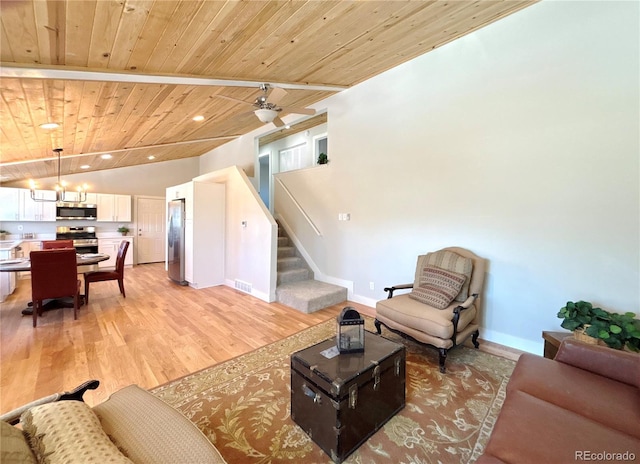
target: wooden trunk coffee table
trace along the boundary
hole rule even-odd
[[[406,381],[405,364],[406,355],[404,346],[365,330],[365,353],[336,354],[336,340],[332,338],[291,355],[291,417],[335,463],[340,463],[405,406],[405,385]]]

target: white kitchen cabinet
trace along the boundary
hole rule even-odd
[[[87,204],[96,205],[97,203],[97,194],[95,193],[87,193],[85,203]]]
[[[131,222],[132,212],[132,204],[130,195],[109,194],[96,194],[97,216],[97,222]]]
[[[0,220],[5,221],[55,221],[56,213],[56,206],[54,201],[40,202],[32,200],[29,189],[13,188],[0,188],[0,202],[3,206],[0,210]],[[56,200],[56,192],[52,190],[37,190],[35,194],[38,199]]]
[[[185,279],[193,288],[203,288],[223,284],[225,280],[225,188],[225,184],[192,181],[188,183],[173,187],[167,188],[167,202],[176,199],[185,199]]]
[[[76,191],[71,190],[66,192],[65,197],[65,201],[74,202],[80,202],[80,194]],[[84,199],[81,203],[88,204],[96,204],[97,200],[97,193],[91,193],[87,192]]]
[[[185,199],[185,219],[188,220],[193,219],[194,204],[193,199],[194,186],[194,182],[189,182],[176,186],[167,188],[167,192],[166,197],[167,202],[177,199]]]
[[[48,201],[34,201],[31,197],[31,193],[29,189],[20,189],[19,207],[20,213],[19,217],[21,221],[56,221],[56,192],[53,190],[35,190],[35,198]]]
[[[16,272],[2,272],[0,275],[0,301],[5,301],[5,299],[15,291],[16,285]],[[0,250],[0,259],[12,259],[16,258],[16,247],[8,248]]]
[[[20,220],[20,193],[21,189],[4,187],[0,189],[0,221],[15,221]]]
[[[125,258],[125,266],[133,266],[133,252],[134,254],[133,245],[133,237],[122,237],[120,238],[98,238],[98,249],[99,253],[104,253],[110,256],[109,260],[103,261],[98,264],[99,268],[105,268],[109,267],[114,268],[116,264],[117,255],[120,245],[123,240],[126,240],[130,243]]]

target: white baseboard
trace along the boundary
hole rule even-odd
[[[268,303],[271,303],[275,301],[275,292],[271,298],[267,293],[252,288],[250,292],[244,292],[246,293]],[[231,288],[235,290],[242,291],[235,287],[235,280],[225,279],[224,285]]]
[[[353,295],[348,299],[351,301],[370,307],[374,309],[375,311],[376,303],[380,300],[367,297],[366,297],[359,295]]]
[[[538,342],[502,333],[482,327],[480,327],[480,338],[482,339],[502,346],[535,354],[539,354],[543,352],[543,343],[542,339]],[[352,295],[348,300],[373,308],[374,313],[378,299],[374,299],[360,295]]]
[[[480,338],[497,344],[534,354],[538,354],[542,353],[544,344],[542,339],[538,342],[510,335],[495,331],[482,327],[480,327]]]

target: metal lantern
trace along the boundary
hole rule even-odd
[[[344,307],[337,319],[336,342],[339,353],[355,353],[364,351],[364,344],[365,340],[364,321],[358,312],[352,307]]]

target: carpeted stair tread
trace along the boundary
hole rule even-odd
[[[313,276],[310,270],[303,268],[297,268],[284,271],[279,271],[277,274],[277,285],[294,282],[302,281],[311,279]]]
[[[340,303],[347,300],[347,289],[343,287],[314,280],[305,280],[305,281],[285,283],[276,287],[276,297],[279,302],[305,313],[310,313],[326,307]]]
[[[292,257],[295,256],[295,247],[289,246],[279,246],[277,250],[278,256],[278,258]]]
[[[278,234],[276,300],[281,303],[306,313],[310,313],[347,300],[347,289],[342,287],[313,280],[314,274],[303,258],[301,258],[296,248],[289,239],[285,231],[279,225]]]
[[[277,258],[277,271],[284,271],[304,267],[304,261],[300,258],[296,256],[291,257]]]

